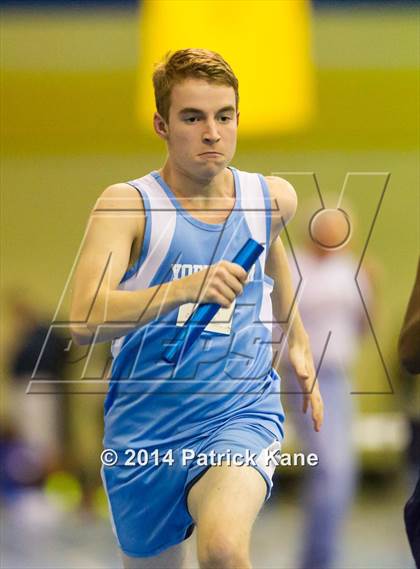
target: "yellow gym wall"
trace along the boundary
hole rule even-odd
[[[308,0],[285,0],[278,2],[267,0],[202,0],[198,2],[190,0],[143,0],[140,11],[138,99],[138,115],[140,124],[147,132],[152,129],[152,117],[155,106],[151,81],[151,69],[169,51],[190,47],[211,49],[218,52],[229,62],[239,79],[241,122],[241,135],[275,134],[300,130],[308,125],[314,113],[314,74],[310,46],[310,6]]]

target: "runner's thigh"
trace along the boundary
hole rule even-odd
[[[219,466],[210,467],[207,471],[192,487],[188,495],[188,508],[190,513],[197,525],[198,535],[198,541],[226,532],[235,542],[247,543],[252,526],[260,509],[264,502],[267,491],[267,486],[262,476],[254,467],[248,465],[238,466],[223,464]]]

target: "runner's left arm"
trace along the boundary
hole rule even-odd
[[[297,379],[303,394],[303,404],[302,409],[304,413],[311,407],[313,424],[316,431],[320,430],[323,420],[323,403],[316,375],[309,339],[301,319],[295,299],[295,291],[292,280],[291,272],[286,252],[280,236],[281,231],[294,216],[297,206],[297,198],[293,187],[286,181],[280,178],[272,176],[266,178],[270,190],[272,218],[271,231],[271,242],[266,261],[265,272],[275,281],[272,294],[273,312],[273,317],[281,326],[288,342],[289,359],[295,370]]]

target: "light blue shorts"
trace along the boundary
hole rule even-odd
[[[194,522],[187,508],[187,495],[190,488],[210,467],[227,462],[232,464],[253,466],[263,477],[267,486],[266,500],[270,497],[272,486],[272,477],[279,457],[281,437],[273,433],[255,420],[250,424],[249,418],[243,419],[238,416],[206,438],[201,438],[185,447],[160,452],[153,449],[143,450],[136,454],[134,450],[119,459],[115,466],[103,466],[101,472],[104,486],[108,499],[111,521],[116,538],[121,549],[126,555],[134,557],[145,557],[157,555],[166,549],[181,542],[191,535],[194,528]]]

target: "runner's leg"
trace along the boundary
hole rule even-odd
[[[260,509],[264,502],[267,490],[267,486],[261,474],[251,466],[230,466],[225,463],[220,466],[213,466],[193,485],[188,495],[188,508],[197,526],[197,553],[201,569],[251,569],[249,548],[252,526]]]

